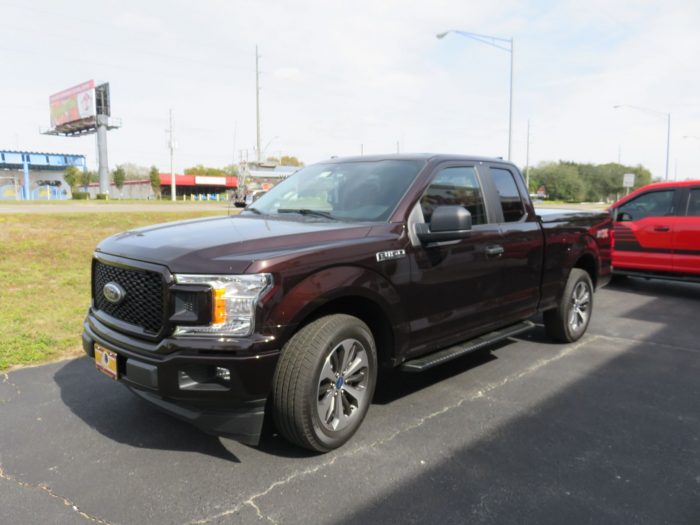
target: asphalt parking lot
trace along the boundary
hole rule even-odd
[[[593,320],[586,337],[572,346],[548,343],[541,327],[490,352],[468,356],[422,375],[385,374],[363,427],[343,449],[326,455],[310,455],[287,444],[269,429],[258,449],[212,437],[158,412],[96,371],[87,357],[0,375],[0,522],[9,524],[140,523],[210,524],[267,523],[557,523],[700,523],[700,285],[629,279],[598,292]]]

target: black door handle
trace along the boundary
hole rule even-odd
[[[488,257],[499,257],[503,254],[505,250],[504,250],[503,246],[499,245],[494,245],[486,247],[485,252]]]
[[[654,231],[661,232],[666,232],[670,231],[670,227],[666,226],[655,226],[654,229]]]

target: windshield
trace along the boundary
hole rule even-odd
[[[414,160],[382,160],[312,165],[299,171],[270,190],[253,204],[253,208],[263,214],[296,214],[301,216],[331,219],[361,221],[383,221],[387,220],[406,190],[422,167],[425,162]]]

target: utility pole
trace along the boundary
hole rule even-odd
[[[258,53],[258,48],[257,44],[255,49],[256,57],[255,61],[256,69],[256,141],[257,161],[261,162],[261,144],[260,135],[261,137],[260,128],[260,105],[259,100],[260,96],[259,75],[259,60],[260,56]]]
[[[528,118],[527,122],[527,126],[526,159],[525,173],[526,177],[526,187],[528,194],[530,193],[529,188],[529,161],[530,139],[530,121]]]
[[[236,162],[236,148],[237,128],[237,121],[234,121],[233,140],[233,164],[231,165],[235,166]]]
[[[170,108],[169,113],[169,143],[168,143],[170,154],[170,164],[171,186],[171,200],[176,202],[176,183],[174,170],[173,165],[174,150],[173,129],[173,110],[174,109]]]
[[[670,142],[671,116],[670,111],[667,115],[667,136],[666,155],[665,178],[666,181],[668,181],[669,169],[669,164]]]

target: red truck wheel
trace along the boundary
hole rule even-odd
[[[370,405],[376,382],[377,372],[377,353],[372,333],[364,322],[352,316],[341,313],[320,318],[299,330],[284,347],[276,369],[273,384],[273,413],[276,425],[281,434],[291,442],[314,451],[325,452],[339,447],[349,440],[361,424]]]
[[[544,312],[543,317],[546,331],[549,337],[559,342],[573,342],[581,338],[585,332],[590,321],[593,309],[593,286],[589,274],[583,270],[574,267],[570,273],[560,303],[558,307]]]

